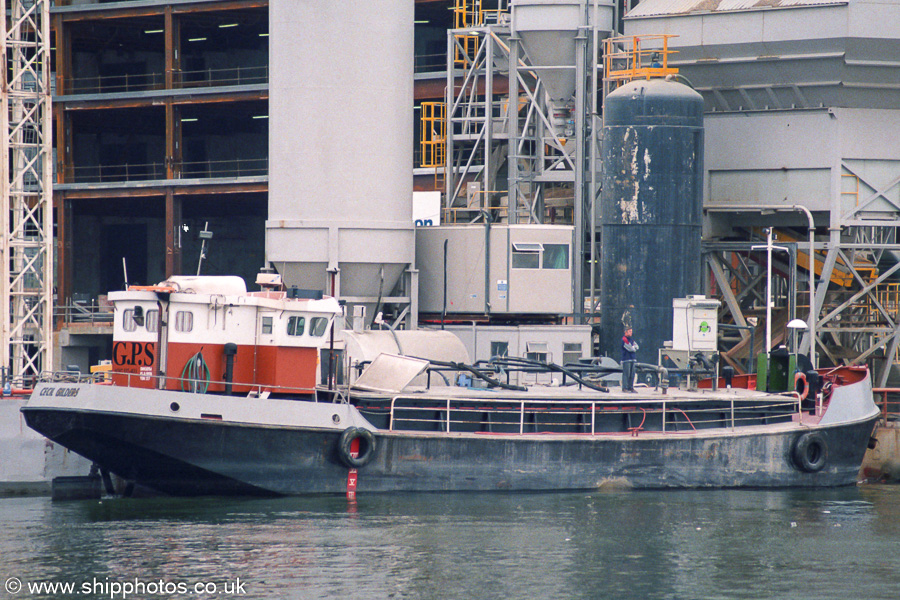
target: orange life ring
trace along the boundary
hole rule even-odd
[[[797,372],[795,375],[795,390],[799,395],[801,400],[805,400],[809,393],[809,386],[805,374],[801,372]],[[800,388],[802,381],[802,391]]]

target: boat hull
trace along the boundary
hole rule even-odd
[[[359,416],[335,413],[332,425],[310,427],[297,424],[282,425],[105,410],[99,407],[37,405],[22,408],[28,425],[54,441],[97,463],[100,467],[136,483],[171,495],[280,495],[345,493],[355,484],[356,493],[486,491],[592,490],[610,486],[641,488],[694,487],[816,487],[854,484],[878,414],[871,414],[852,422],[817,427],[790,423],[757,428],[671,433],[592,435],[437,433],[373,431],[374,442],[368,462],[352,472],[341,455],[341,436],[347,426],[366,426]],[[795,458],[799,439],[815,431],[826,447],[825,464],[815,472],[805,471]],[[338,409],[355,412],[349,405],[283,401],[287,410],[330,413]],[[191,395],[176,394],[185,414],[190,412]]]

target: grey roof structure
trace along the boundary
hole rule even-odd
[[[845,1],[824,0],[644,0],[626,14],[626,18],[650,16],[687,14],[707,12],[720,12],[764,9],[793,8],[807,6],[832,5],[843,5],[849,3]]]

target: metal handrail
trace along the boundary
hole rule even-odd
[[[66,180],[75,183],[94,183],[163,180],[167,178],[165,163],[161,162],[152,163],[112,165],[70,166],[66,168]],[[174,163],[175,179],[190,178],[241,177],[254,176],[264,176],[268,174],[268,158],[237,158],[235,159],[199,161],[183,161]]]
[[[67,94],[94,94],[157,90],[166,90],[166,72],[150,72],[144,73],[117,75],[97,75],[82,77],[70,77],[65,79],[65,89]],[[173,87],[177,89],[200,87],[235,85],[266,84],[269,80],[268,65],[260,65],[190,70],[173,70]]]
[[[900,420],[900,388],[874,388],[873,392],[876,404],[881,410],[883,421],[893,421]]]
[[[505,425],[513,424],[518,417],[519,435],[525,435],[526,416],[530,414],[580,414],[591,417],[583,423],[590,426],[589,435],[629,435],[636,436],[640,433],[688,433],[684,431],[672,431],[668,427],[673,422],[672,415],[681,415],[691,428],[691,432],[720,428],[733,430],[760,420],[759,411],[772,411],[771,417],[789,418],[800,411],[799,395],[789,394],[776,399],[768,398],[761,400],[746,398],[737,399],[740,405],[736,406],[734,398],[716,409],[729,415],[724,419],[712,419],[702,413],[710,413],[709,399],[675,399],[668,397],[648,399],[625,398],[605,400],[537,400],[490,398],[459,398],[450,396],[432,399],[436,402],[430,405],[421,398],[400,395],[391,398],[388,425],[389,431],[396,431],[398,423],[437,424],[446,432],[452,431],[454,424],[485,426],[497,425],[496,422],[467,419],[461,417],[487,412],[495,415],[506,414],[511,418]],[[597,415],[642,415],[640,427],[611,432],[597,432]],[[647,415],[660,414],[660,428],[651,430],[643,428]],[[570,428],[572,423],[542,423],[547,430],[535,434],[562,433],[553,430],[553,426]],[[405,412],[404,416],[398,416],[399,411]]]
[[[64,304],[58,304],[54,306],[54,314],[55,320],[68,324],[87,324],[112,325],[114,312],[111,306],[102,306],[93,302],[89,304],[84,304],[75,302]]]
[[[233,67],[214,69],[209,68],[197,70],[174,70],[174,83],[175,87],[185,88],[211,86],[232,85],[243,85],[267,83],[269,79],[268,64],[248,67]]]
[[[431,54],[416,54],[414,57],[414,73],[426,73],[446,71],[446,52]]]
[[[117,182],[140,181],[166,179],[166,169],[163,161],[138,164],[101,165],[79,166],[69,165],[65,167],[66,177],[67,182],[78,183],[94,183]]]
[[[159,72],[116,75],[101,75],[82,77],[70,77],[65,79],[65,89],[67,94],[92,94],[155,90],[165,89],[165,73]]]
[[[111,370],[96,373],[86,374],[76,371],[46,371],[28,381],[27,377],[24,383],[30,383],[31,387],[39,382],[106,383],[114,376],[124,377],[126,383],[118,387],[130,387],[146,389],[159,389],[159,381],[163,382],[162,390],[181,393],[190,393],[181,390],[180,384],[204,384],[210,386],[225,386],[230,383],[223,380],[202,380],[194,378],[186,378],[163,375],[132,373]],[[305,394],[311,394],[315,396],[316,388],[293,387],[254,383],[238,381],[234,381],[229,384],[234,387],[249,388],[249,392],[234,393],[233,397],[253,397],[257,397],[265,392],[288,395]],[[133,384],[138,382],[145,383],[152,380],[155,384],[149,387],[145,385],[138,386]],[[223,396],[223,392],[210,392],[206,395],[217,396]],[[177,384],[177,390],[165,386],[173,382]]]
[[[176,172],[180,174],[180,178],[192,178],[199,177],[203,178],[226,177],[257,176],[263,176],[268,174],[268,158],[237,158],[239,159],[199,161],[184,161],[176,164]]]

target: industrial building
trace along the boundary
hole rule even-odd
[[[251,279],[265,261],[261,232],[267,211],[268,171],[268,2],[240,1],[236,2],[171,2],[67,3],[52,8],[56,50],[54,110],[56,134],[56,182],[54,186],[58,239],[57,296],[61,305],[69,306],[61,347],[88,348],[62,364],[93,364],[103,356],[106,336],[82,335],[78,322],[102,319],[105,294],[128,284],[151,285],[173,274],[197,272],[203,230],[214,232],[203,268],[205,273],[233,272]],[[91,316],[79,316],[86,304]]]
[[[625,34],[671,33],[672,65],[703,96],[705,108],[704,244],[711,283],[727,304],[729,320],[742,328],[750,315],[759,316],[764,292],[754,281],[759,255],[751,246],[762,242],[764,227],[773,228],[783,251],[776,254],[783,277],[776,297],[779,338],[786,336],[785,322],[795,316],[807,319],[817,341],[812,351],[824,364],[848,361],[875,363],[877,382],[884,386],[890,370],[881,366],[895,364],[900,333],[897,273],[900,268],[896,232],[900,217],[897,135],[900,129],[896,58],[900,44],[900,2],[797,0],[770,2],[763,6],[741,1],[715,3],[646,0],[624,15]],[[813,318],[809,319],[810,287],[816,288]],[[801,348],[809,351],[810,331],[806,331]]]
[[[139,0],[115,2],[58,2],[50,9],[54,35],[54,172],[57,364],[86,367],[109,355],[104,294],[125,284],[149,284],[178,273],[239,274],[251,283],[261,267],[274,266],[290,286],[333,293],[348,303],[348,313],[389,328],[476,322],[484,325],[597,324],[611,332],[598,349],[609,354],[618,329],[632,319],[652,347],[670,339],[671,306],[658,305],[661,297],[707,294],[722,299],[722,360],[744,371],[765,342],[765,252],[766,228],[775,229],[773,344],[787,341],[786,322],[799,317],[809,324],[799,344],[819,362],[874,362],[884,383],[900,346],[900,248],[895,237],[900,205],[896,57],[900,36],[900,2],[777,0],[771,2],[655,0],[621,4],[591,0],[410,0],[379,9],[364,1],[319,5],[253,0]],[[603,107],[609,93],[631,80],[657,80],[697,91],[702,114],[679,155],[698,170],[653,201],[669,206],[689,189],[700,218],[686,217],[677,241],[664,247],[650,220],[617,221],[645,234],[630,245],[652,250],[645,258],[615,257],[615,177],[605,178],[617,147]],[[685,269],[663,289],[635,293],[638,302],[612,293],[671,269]],[[625,284],[611,276],[627,262],[638,264]],[[678,247],[700,255],[680,257]]]
[[[266,220],[269,213],[269,93],[270,87],[269,2],[257,0],[127,1],[115,2],[59,1],[50,6],[52,57],[53,129],[54,279],[53,283],[55,364],[86,367],[110,356],[107,293],[128,284],[152,284],[179,273],[238,274],[251,283],[266,264]],[[443,95],[446,31],[454,21],[448,2],[415,2],[417,97],[437,98]],[[286,55],[284,70],[315,62]],[[416,189],[434,190],[434,176],[421,176]],[[412,166],[412,139],[403,158],[404,167]],[[384,61],[383,75],[398,71],[392,61]],[[412,97],[404,99],[404,111],[412,107]],[[333,137],[336,151],[345,143]],[[287,75],[302,83],[301,73]],[[286,30],[281,43],[294,35]],[[354,13],[344,6],[343,18]],[[353,120],[355,116],[347,113],[339,118]]]

